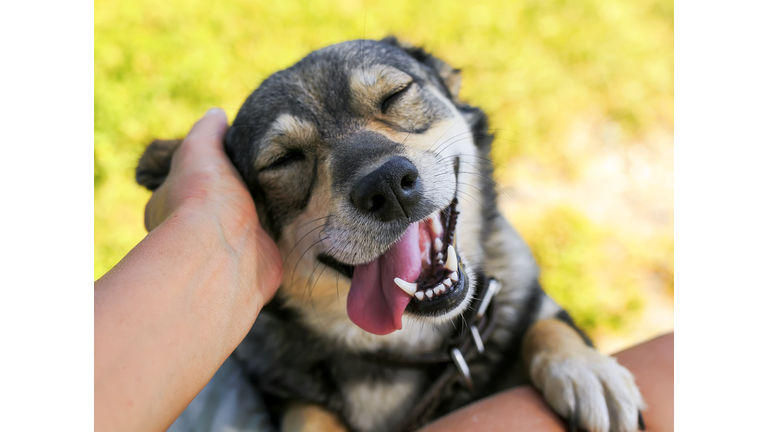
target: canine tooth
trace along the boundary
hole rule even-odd
[[[426,296],[430,299],[434,296],[433,290],[432,289],[428,289],[426,292]]]
[[[451,287],[453,285],[453,281],[450,281],[452,280],[447,278],[442,282],[445,287]]]
[[[394,278],[394,282],[406,293],[412,297],[414,296],[416,292],[417,284],[415,283],[410,283],[399,278]]]
[[[415,293],[415,297],[420,301],[424,300],[425,294],[423,291],[418,291]]]
[[[445,268],[453,272],[458,270],[457,262],[457,258],[455,250],[452,245],[449,245],[447,251],[447,257],[445,265]]]
[[[443,243],[441,239],[439,238],[435,238],[434,243],[435,250],[441,251],[443,247]]]
[[[458,273],[454,271],[449,274],[449,278],[454,282],[457,282],[458,280]]]

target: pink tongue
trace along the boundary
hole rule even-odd
[[[377,259],[369,263],[355,266],[347,303],[347,309],[350,319],[357,325],[368,332],[379,335],[386,335],[402,328],[402,315],[411,298],[394,283],[395,276],[412,283],[418,278],[421,268],[421,254],[419,246],[419,230],[418,223],[413,223],[408,228],[401,239]]]

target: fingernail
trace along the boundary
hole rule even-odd
[[[209,117],[207,116],[225,112],[220,108],[212,108],[208,110],[203,117]]]

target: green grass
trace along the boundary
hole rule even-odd
[[[486,110],[499,139],[492,155],[501,165],[516,157],[530,158],[571,176],[577,175],[580,162],[563,144],[571,124],[585,116],[618,123],[625,138],[640,137],[658,128],[673,127],[673,0],[591,0],[577,1],[551,0],[468,2],[391,0],[386,2],[342,1],[242,1],[212,2],[172,0],[162,2],[97,0],[95,4],[95,178],[95,250],[94,277],[99,278],[144,237],[143,209],[149,195],[133,182],[133,169],[145,145],[154,138],[183,137],[192,123],[211,106],[224,107],[231,119],[247,95],[268,75],[292,64],[313,50],[343,40],[394,35],[426,48],[464,72],[461,97]],[[528,235],[538,256],[550,270],[544,276],[564,303],[574,305],[578,321],[596,325],[613,320],[619,309],[635,310],[640,307],[632,296],[623,301],[606,299],[615,308],[602,313],[571,292],[558,288],[578,278],[585,287],[601,278],[597,265],[579,252],[596,248],[592,237],[581,237],[571,232],[585,223],[577,213],[568,213],[562,221],[553,216],[551,222],[573,238],[564,243]],[[543,230],[535,232],[544,236],[555,235]]]
[[[673,284],[672,240],[663,236],[641,239],[634,236],[597,226],[577,210],[560,204],[532,217],[518,217],[517,225],[541,268],[541,283],[549,295],[567,308],[578,325],[589,334],[620,331],[637,318],[645,303],[642,287],[643,280],[649,277],[658,278],[671,295]]]

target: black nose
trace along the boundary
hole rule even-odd
[[[393,220],[402,217],[409,218],[415,206],[417,206],[421,198],[421,184],[417,168],[407,159],[398,156],[392,158],[374,171],[359,179],[352,189],[351,199],[356,208],[364,213],[369,214],[384,222]]]

